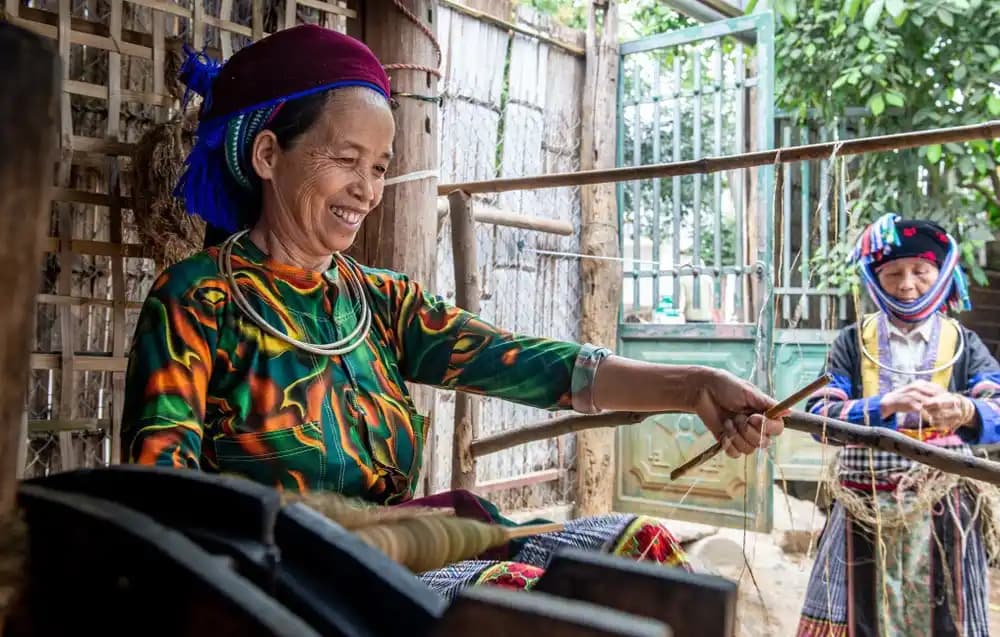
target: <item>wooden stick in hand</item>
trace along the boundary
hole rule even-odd
[[[811,383],[780,402],[763,414],[768,419],[775,419],[800,401],[828,384],[832,379],[829,374],[825,374]],[[715,457],[722,449],[721,440],[671,472],[670,479],[675,480],[695,468]]]

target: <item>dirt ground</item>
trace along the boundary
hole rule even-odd
[[[810,529],[821,530],[824,522],[823,516],[813,508],[812,503],[789,498],[787,507],[783,505],[786,494],[775,492],[775,530],[770,534],[744,533],[740,530],[714,528],[668,521],[686,547],[697,568],[738,581],[740,586],[737,637],[790,637],[795,635],[815,550],[807,557]],[[994,569],[991,573],[990,635],[1000,637],[1000,571]]]

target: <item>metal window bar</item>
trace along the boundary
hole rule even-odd
[[[672,206],[672,235],[671,239],[672,255],[672,265],[677,265],[680,259],[682,226],[681,219],[682,180],[680,176],[674,176],[672,180],[671,202]],[[673,103],[673,161],[677,162],[682,160],[682,150],[681,139],[682,131],[681,100],[674,98]],[[680,57],[675,55],[673,62],[673,90],[676,94],[680,93],[682,86],[682,69]],[[673,300],[678,301],[680,297],[680,281],[678,276],[672,276],[673,288]]]
[[[626,281],[632,285],[623,298],[623,309],[642,315],[652,310],[671,287],[675,302],[684,297],[686,311],[724,311],[723,321],[755,322],[757,313],[744,302],[753,274],[748,265],[746,221],[749,171],[713,174],[711,181],[703,174],[666,179],[637,180],[618,188]],[[619,101],[619,164],[637,166],[652,161],[679,161],[748,151],[749,87],[761,87],[768,77],[744,77],[748,70],[743,44],[724,45],[724,40],[740,29],[757,29],[764,18],[755,16],[733,21],[726,28],[700,29],[655,36],[653,40],[623,44]],[[758,98],[754,103],[765,123],[773,121],[769,102],[765,107]],[[762,147],[772,147],[770,122],[760,132]],[[769,230],[759,237],[750,255],[769,242]],[[769,55],[767,47],[753,52],[759,62]],[[759,191],[757,204],[768,207]],[[669,57],[659,50],[668,47]]]
[[[660,262],[662,258],[660,240],[661,207],[660,202],[662,179],[653,179],[652,190],[653,221],[652,226],[652,253],[654,261]],[[653,133],[652,137],[653,149],[653,162],[658,164],[661,160],[660,149],[661,125],[660,100],[654,100],[653,105]],[[660,279],[659,272],[654,272],[652,280],[652,300],[655,306],[660,298]],[[660,64],[658,59],[654,59],[654,68],[652,92],[657,95],[660,91]]]
[[[746,127],[745,100],[748,95],[745,82],[744,45],[739,43],[735,46],[736,68],[736,84],[738,88],[735,95],[736,123],[736,146],[734,150],[738,154],[746,151]],[[736,203],[735,210],[736,221],[735,226],[735,260],[738,265],[745,265],[743,221],[745,217],[745,206],[744,195],[745,173],[740,173],[733,188],[733,195]],[[742,319],[745,323],[750,321],[750,309],[748,303],[743,303],[744,279],[736,278],[735,283],[736,290],[735,301],[736,307],[743,307],[744,311]]]
[[[702,50],[695,44],[693,60],[693,77],[695,85],[693,132],[693,150],[692,159],[702,159]],[[702,204],[702,184],[704,175],[697,174],[692,176],[694,206],[692,212],[692,222],[694,229],[694,244],[692,248],[692,262],[696,266],[701,264]],[[696,274],[693,279],[692,296],[693,307],[697,310],[702,308],[700,277]]]
[[[634,260],[632,273],[633,277],[633,308],[637,313],[640,308],[640,279],[638,262],[641,258],[641,217],[642,211],[641,188],[641,182],[637,180],[632,183],[633,191],[633,197],[632,201],[633,209],[633,250]],[[641,127],[641,112],[639,107],[633,107],[633,166],[638,166],[642,164],[641,155],[642,132]],[[639,56],[635,56],[633,67],[633,87],[637,100],[642,98],[642,74],[640,70]]]
[[[722,87],[724,83],[722,59],[722,42],[716,40],[713,52],[713,66],[715,78],[714,95],[714,142],[713,151],[715,156],[722,156],[722,139],[723,117]],[[716,270],[722,266],[722,173],[717,172],[713,176],[714,238],[714,263]],[[714,307],[722,307],[723,301],[721,290],[721,279],[717,276],[714,280]]]

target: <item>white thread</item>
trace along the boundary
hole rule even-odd
[[[439,170],[423,170],[409,173],[390,178],[385,180],[385,185],[387,186],[433,178],[438,178],[439,174]]]

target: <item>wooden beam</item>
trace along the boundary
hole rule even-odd
[[[953,143],[1000,138],[1000,120],[991,120],[980,124],[902,133],[834,142],[828,142],[777,149],[669,163],[653,164],[637,167],[596,169],[571,172],[439,185],[437,193],[444,195],[454,190],[462,190],[470,194],[505,192],[510,191],[587,185],[720,172],[751,167],[829,158],[836,152],[838,157],[919,147],[934,144]],[[618,78],[610,78],[607,83],[616,84]]]
[[[553,468],[544,470],[526,473],[519,475],[513,478],[507,478],[483,482],[475,485],[475,491],[480,494],[534,485],[558,480],[564,473],[562,469]]]
[[[963,476],[1000,486],[1000,463],[943,449],[914,439],[894,430],[852,424],[835,419],[798,411],[793,411],[783,419],[786,428],[816,436],[827,444],[842,445],[859,445],[897,454],[947,473]],[[653,416],[671,412],[608,412],[592,416],[574,415],[530,424],[517,429],[474,441],[472,445],[473,453],[479,456],[504,450],[520,444],[547,439],[572,431],[583,431],[589,428],[611,428],[635,424]]]
[[[433,287],[436,267],[437,225],[436,212],[437,173],[432,172],[425,178],[410,180],[386,186],[381,206],[369,216],[351,253],[363,263],[402,272],[429,289]],[[440,67],[439,49],[431,35],[437,31],[437,0],[399,0],[419,24],[399,10],[392,0],[370,0],[361,4],[364,40],[384,65],[405,63],[434,68]],[[436,102],[400,96],[395,110],[396,134],[394,142],[394,159],[390,166],[389,178],[426,171],[436,171],[439,166],[439,106]],[[438,85],[436,76],[423,71],[401,69],[390,71],[392,91],[436,98]],[[410,392],[418,411],[428,415],[433,407],[433,390],[422,386],[410,386]],[[429,436],[423,454],[426,462],[435,457]]]
[[[0,95],[0,139],[4,140],[5,150],[0,156],[0,253],[0,287],[4,292],[5,309],[0,313],[0,468],[0,517],[14,510],[19,449],[26,444],[22,430],[29,370],[31,336],[34,328],[34,297],[41,279],[42,247],[49,219],[50,195],[57,155],[59,98],[61,93],[62,63],[50,43],[22,28],[0,22],[0,75],[5,83]]]
[[[618,71],[617,0],[606,0],[605,4],[591,3],[588,17],[586,72],[582,113],[583,129],[581,165],[586,169],[599,170],[614,167],[616,159],[616,116]],[[583,283],[580,340],[614,349],[617,343],[617,317],[621,294],[621,266],[617,260],[583,258],[580,263]],[[591,429],[577,434],[577,515],[583,517],[611,512],[612,506],[615,466],[613,430]],[[618,258],[619,248],[616,191],[612,184],[601,184],[581,189],[582,213],[581,252],[585,255]],[[603,13],[601,34],[597,33],[597,12]]]
[[[478,280],[478,266],[475,229],[469,197],[459,190],[448,195],[451,212],[451,227],[457,306],[475,314],[480,311],[480,288]],[[476,474],[475,459],[470,450],[470,445],[474,435],[474,398],[469,394],[458,392],[455,397],[454,424],[455,431],[453,448],[451,485],[453,489],[471,490],[475,486]]]
[[[564,236],[572,236],[575,231],[573,226],[570,222],[526,215],[499,209],[485,204],[471,202],[473,220],[478,223],[516,228]],[[442,222],[450,213],[450,205],[447,199],[440,199],[438,203],[438,222]]]

